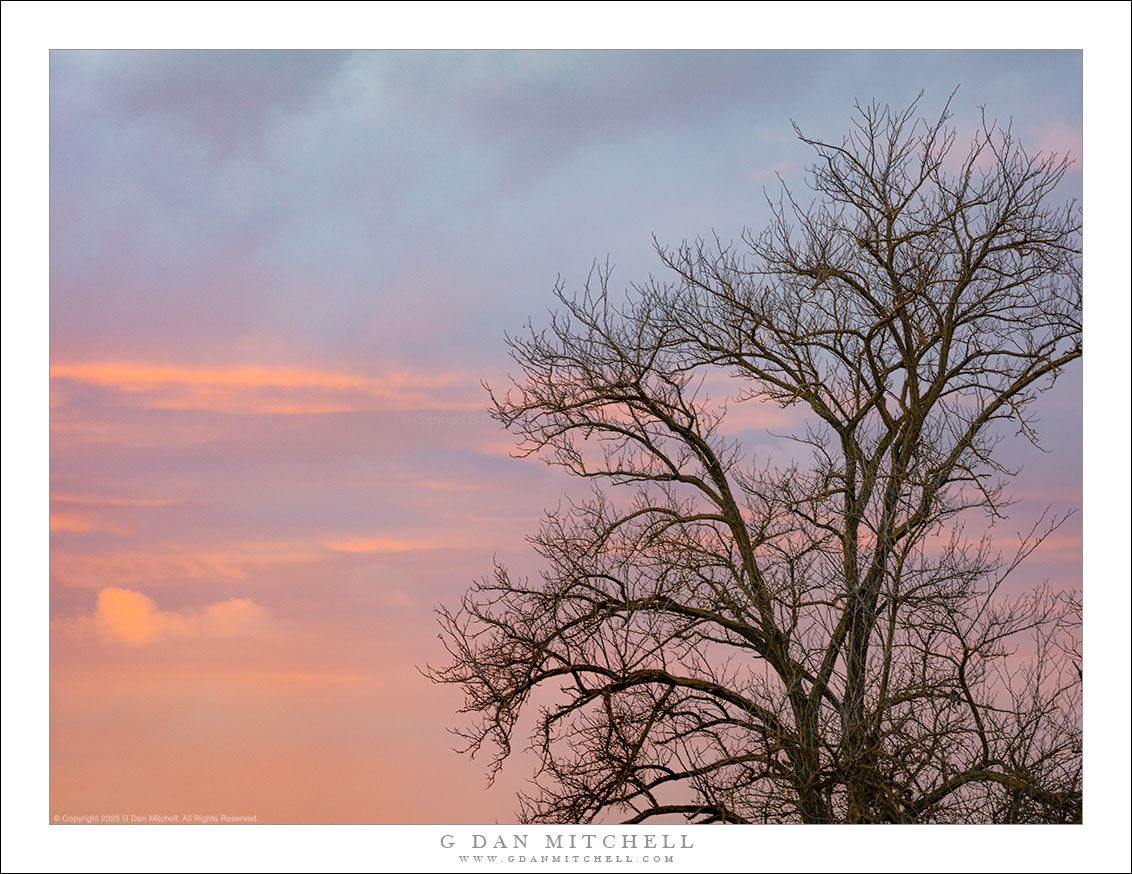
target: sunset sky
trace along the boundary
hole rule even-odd
[[[453,602],[497,558],[526,573],[539,567],[523,540],[566,485],[541,463],[509,458],[510,438],[485,416],[484,380],[498,384],[509,371],[503,333],[545,318],[556,276],[575,288],[607,253],[624,284],[657,270],[650,234],[668,243],[713,231],[728,239],[767,220],[762,190],[803,186],[807,150],[793,139],[790,119],[817,136],[840,137],[857,98],[906,105],[923,89],[923,112],[936,114],[950,93],[961,137],[972,131],[982,104],[1030,148],[1082,156],[1081,54],[1074,52],[764,52],[512,53],[54,52],[51,57],[51,471],[51,810],[258,814],[261,822],[479,822],[510,819],[530,764],[519,755],[486,792],[483,764],[450,752],[460,693],[430,684],[417,669],[444,659],[432,608]],[[1041,403],[1045,457],[1017,439],[1003,449],[1024,470],[1011,491],[1024,500],[1010,535],[1049,503],[1061,510],[1081,506],[1080,371],[1075,368]],[[1080,578],[1080,524],[1075,520],[1035,556],[1030,579],[1075,586]],[[737,432],[766,451],[780,412],[753,410]],[[1080,195],[1080,163],[1064,181],[1065,199]]]
[[[4,3],[3,14],[3,602],[3,870],[442,870],[454,863],[435,838],[485,827],[186,829],[65,828],[51,824],[59,814],[256,814],[262,823],[510,823],[532,762],[518,752],[489,789],[485,763],[452,752],[461,694],[429,683],[419,669],[445,660],[434,613],[500,560],[524,574],[540,568],[524,538],[572,484],[537,461],[509,458],[512,439],[485,415],[486,391],[514,371],[503,336],[546,321],[556,280],[577,289],[596,260],[615,263],[614,285],[625,286],[661,269],[651,244],[763,226],[778,177],[801,192],[811,155],[790,130],[837,139],[851,121],[854,100],[906,105],[923,89],[922,112],[935,114],[950,95],[961,142],[974,130],[982,104],[1029,148],[1067,152],[1078,161],[1059,194],[1085,198],[1086,356],[1038,406],[1045,455],[1014,439],[1002,449],[1023,470],[1009,489],[1021,501],[995,533],[1007,544],[1044,509],[1085,508],[1034,556],[1017,582],[1077,586],[1084,572],[1086,599],[1086,825],[1070,830],[1028,829],[1004,841],[1002,830],[899,830],[878,856],[873,831],[807,845],[810,864],[798,859],[796,831],[758,827],[759,864],[768,870],[910,869],[946,858],[955,869],[1127,870],[1129,568],[1128,9],[1123,3],[1018,9],[1018,4],[282,4],[72,3]],[[367,46],[968,46],[986,51],[291,52],[59,51],[94,46]],[[722,829],[673,870],[750,870],[750,830]],[[729,429],[759,454],[783,450],[767,430],[791,426],[779,409],[734,408]],[[1003,51],[1033,45],[1073,51]]]

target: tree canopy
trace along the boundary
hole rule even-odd
[[[429,672],[436,681],[462,686],[473,722],[458,729],[473,754],[488,745],[496,770],[510,752],[521,712],[539,710],[533,746],[541,761],[536,791],[521,799],[521,817],[536,822],[646,821],[675,814],[699,822],[1069,822],[1081,820],[1079,580],[1020,593],[1006,581],[1063,516],[1048,516],[1005,554],[992,541],[986,519],[1006,514],[1010,438],[1037,440],[1033,402],[1081,353],[1080,209],[1054,199],[1070,159],[1027,152],[1007,129],[986,120],[967,148],[959,148],[947,107],[935,121],[920,119],[916,102],[906,110],[860,104],[847,136],[832,143],[796,132],[815,152],[811,201],[783,188],[766,229],[731,243],[712,238],[656,249],[665,272],[617,297],[603,268],[578,293],[555,287],[561,307],[546,327],[507,339],[522,374],[491,394],[493,415],[516,436],[519,455],[536,455],[591,483],[591,494],[549,513],[531,540],[545,567],[538,579],[520,579],[500,565],[439,616],[450,660]],[[727,426],[736,409],[761,403],[791,409],[799,424],[772,458],[755,458]]]

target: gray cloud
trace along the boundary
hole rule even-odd
[[[80,93],[89,101],[97,101],[107,113],[127,121],[168,126],[173,134],[200,142],[213,155],[226,157],[249,145],[256,145],[269,124],[285,114],[302,111],[320,96],[348,56],[344,53],[315,51],[128,51],[124,52],[53,52],[52,57],[52,79],[66,84],[82,80]]]
[[[981,103],[1028,139],[1061,143],[1079,138],[1081,54],[1071,52],[647,52],[372,52],[368,53],[188,52],[55,53],[52,57],[52,336],[58,348],[91,356],[102,346],[142,357],[164,354],[224,357],[273,353],[413,363],[423,356],[442,367],[501,360],[500,333],[545,310],[556,274],[579,283],[593,259],[611,255],[623,283],[642,278],[654,267],[649,234],[671,241],[716,229],[728,237],[764,220],[762,188],[776,186],[776,169],[800,190],[809,153],[792,138],[791,117],[817,136],[841,136],[856,98],[905,103],[925,88],[924,112],[935,112],[958,83],[957,121],[970,127]]]

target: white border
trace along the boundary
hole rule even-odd
[[[1129,276],[1129,5],[1122,3],[1035,4],[993,3],[649,3],[446,4],[62,3],[7,2],[3,6],[3,322],[3,869],[24,871],[57,870],[434,870],[457,867],[439,837],[490,831],[485,827],[422,826],[205,828],[51,828],[47,823],[47,530],[47,298],[48,48],[229,47],[568,48],[1084,48],[1086,257],[1085,457],[1086,689],[1086,824],[1081,827],[898,829],[884,832],[842,829],[833,834],[783,828],[719,829],[695,833],[696,851],[662,870],[1127,870],[1129,862]]]

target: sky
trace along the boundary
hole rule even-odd
[[[523,538],[568,485],[539,464],[508,458],[509,438],[484,416],[483,379],[498,384],[510,369],[503,334],[544,319],[557,277],[576,288],[597,259],[615,262],[617,283],[639,280],[658,268],[651,246],[713,231],[726,238],[764,222],[763,189],[802,181],[808,153],[792,139],[791,119],[815,135],[840,136],[856,99],[906,104],[922,89],[924,112],[937,111],[950,93],[960,134],[971,131],[982,104],[1030,145],[1110,160],[1085,180],[1088,257],[1087,331],[1099,340],[1085,365],[1090,509],[1085,515],[1090,590],[1127,607],[1127,591],[1109,586],[1100,541],[1123,544],[1121,580],[1127,576],[1127,489],[1106,505],[1112,469],[1127,483],[1127,282],[1118,253],[1127,249],[1126,204],[1095,207],[1127,187],[1127,50],[1089,9],[1057,24],[981,3],[979,30],[969,29],[960,4],[927,4],[902,18],[917,36],[894,36],[846,4],[824,8],[798,37],[791,9],[703,5],[673,33],[604,4],[599,25],[575,5],[559,28],[546,29],[548,7],[509,5],[504,29],[475,3],[413,22],[388,6],[368,11],[367,41],[421,45],[719,44],[857,44],[1100,45],[1085,55],[1086,149],[1082,149],[1081,55],[1074,52],[464,52],[298,53],[52,52],[46,47],[110,45],[287,45],[356,43],[356,7],[328,4],[301,22],[229,5],[221,28],[203,7],[159,6],[4,4],[4,853],[30,871],[61,857],[76,871],[106,861],[151,871],[157,851],[191,863],[205,847],[229,847],[225,864],[272,857],[308,867],[382,864],[335,832],[332,843],[270,830],[183,839],[162,829],[158,844],[107,830],[42,829],[42,812],[253,813],[270,822],[510,822],[527,770],[518,759],[487,789],[482,763],[450,752],[460,693],[427,683],[418,668],[443,658],[432,608],[453,600],[498,557],[521,570],[538,570]],[[1040,507],[1081,505],[1080,375],[1071,373],[1040,404],[1046,455],[1018,450],[1018,528]],[[1100,819],[1126,833],[1127,796],[1115,790],[1114,804],[1094,806],[1079,841],[967,844],[983,865],[985,849],[1077,860]],[[1080,579],[1080,519],[1031,562],[1034,578]],[[1090,771],[1095,788],[1107,775],[1127,722],[1127,696],[1116,719],[1092,718],[1088,735],[1106,763]],[[1088,614],[1095,654],[1128,634],[1116,608]],[[414,870],[429,863],[417,838],[382,847]],[[26,379],[28,360],[50,368],[50,384]],[[1116,293],[1097,289],[1098,264],[1116,279]],[[1121,661],[1091,661],[1093,679]],[[1077,195],[1083,179],[1075,169],[1064,191]]]
[[[567,485],[541,463],[510,458],[511,438],[487,417],[483,380],[499,385],[511,369],[503,334],[545,319],[555,281],[578,288],[596,259],[615,263],[614,284],[643,280],[658,269],[651,238],[667,243],[714,232],[727,240],[768,220],[763,190],[803,186],[809,154],[790,128],[835,139],[847,128],[855,99],[906,106],[923,90],[922,111],[936,114],[949,97],[961,137],[973,131],[982,105],[1031,149],[1070,153],[1077,161],[1060,194],[1080,197],[1083,63],[1079,52],[146,52],[52,52],[50,60],[50,247],[51,809],[256,814],[261,822],[509,822],[531,763],[519,755],[487,789],[483,763],[452,753],[460,692],[430,684],[419,669],[445,661],[433,607],[454,602],[497,559],[527,574],[539,568],[524,539]],[[1011,491],[1025,500],[1019,521],[1050,503],[1059,511],[1081,506],[1081,380],[1075,369],[1039,405],[1046,457],[1015,440],[1005,450],[1024,470]],[[1032,560],[1057,586],[1080,584],[1080,522],[1073,519]]]

